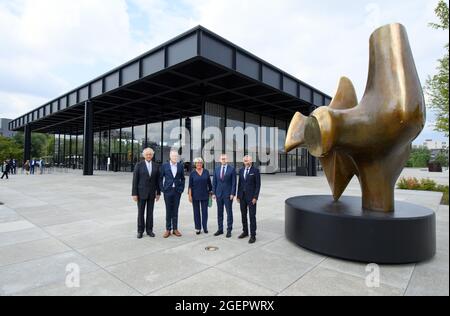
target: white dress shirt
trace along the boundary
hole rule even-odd
[[[246,181],[249,174],[250,170],[250,168],[246,168],[244,174],[244,178]]]
[[[174,178],[175,180],[176,175],[178,171],[178,165],[176,162],[175,164],[171,162],[170,161],[171,170]],[[173,186],[174,188],[175,186],[175,182],[174,180]]]
[[[152,174],[152,162],[145,161],[150,178]]]

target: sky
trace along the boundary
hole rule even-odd
[[[15,118],[139,55],[199,24],[205,27],[300,79],[333,96],[340,77],[344,75],[352,79],[360,99],[365,89],[368,69],[368,42],[370,34],[379,26],[390,23],[399,22],[406,26],[421,82],[425,84],[426,78],[435,72],[437,61],[444,53],[444,46],[448,41],[448,32],[435,30],[427,26],[431,22],[437,22],[434,12],[438,0],[340,0],[172,0],[0,0],[0,117]],[[448,141],[444,135],[433,131],[434,113],[427,111],[427,126],[415,142],[420,144],[426,139]]]

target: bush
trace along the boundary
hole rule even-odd
[[[441,203],[441,204],[445,205],[449,205],[449,186],[439,185],[438,187],[438,191],[444,193]]]
[[[416,178],[401,178],[398,183],[397,186],[398,189],[409,190],[418,190],[420,186],[420,183],[418,179]]]
[[[440,192],[444,193],[441,204],[448,205],[449,203],[449,185],[439,185],[434,181],[430,179],[423,179],[419,180],[416,178],[411,177],[409,178],[402,178],[398,181],[397,186],[398,189],[408,190],[431,191],[436,192]]]
[[[421,179],[420,182],[419,190],[428,191],[436,191],[437,187],[437,183],[434,181],[430,179]]]

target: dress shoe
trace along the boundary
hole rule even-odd
[[[142,239],[143,237],[143,233],[138,233],[137,236],[138,239]]]
[[[163,238],[167,238],[170,237],[171,234],[170,231],[166,231],[163,236]]]
[[[209,231],[207,230],[204,231],[205,234],[209,234]]]
[[[176,237],[182,237],[182,235],[178,230],[174,230],[173,233]]]
[[[256,237],[251,237],[249,241],[249,244],[254,244],[256,241]]]
[[[232,233],[231,232],[227,232],[226,238],[231,238],[232,237]]]
[[[242,239],[247,238],[249,235],[247,233],[243,233],[237,238]]]
[[[219,231],[215,233],[214,236],[216,236],[216,237],[224,234],[222,233],[224,232]]]
[[[201,233],[201,231],[199,229],[197,232],[196,230],[196,235],[200,235]]]
[[[148,232],[147,235],[152,238],[155,238],[155,234],[152,232]]]

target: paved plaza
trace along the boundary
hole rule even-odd
[[[180,210],[180,227],[183,237],[162,238],[165,221],[164,201],[157,203],[155,210],[155,231],[157,238],[136,239],[136,206],[131,199],[131,174],[97,173],[91,177],[84,177],[76,172],[56,172],[51,174],[29,176],[21,175],[13,176],[7,181],[0,181],[0,227],[0,295],[186,295],[203,296],[342,295],[449,295],[449,207],[439,205],[443,194],[433,192],[397,191],[395,198],[431,208],[437,212],[437,256],[425,263],[393,266],[380,266],[380,287],[368,287],[366,265],[328,258],[305,250],[286,240],[284,233],[284,200],[295,195],[330,194],[325,176],[313,178],[297,177],[292,174],[264,175],[258,210],[258,239],[255,245],[237,239],[241,231],[239,206],[234,204],[235,228],[232,239],[211,236],[217,230],[215,206],[210,209],[209,235],[195,236],[192,208],[183,194]],[[448,183],[448,172],[441,174],[431,174],[425,171],[406,169],[403,175],[432,178],[441,183]],[[80,287],[66,287],[67,267],[78,266],[81,274]],[[353,180],[345,195],[360,195],[359,183]],[[209,246],[219,247],[217,251],[209,252],[204,249]]]

